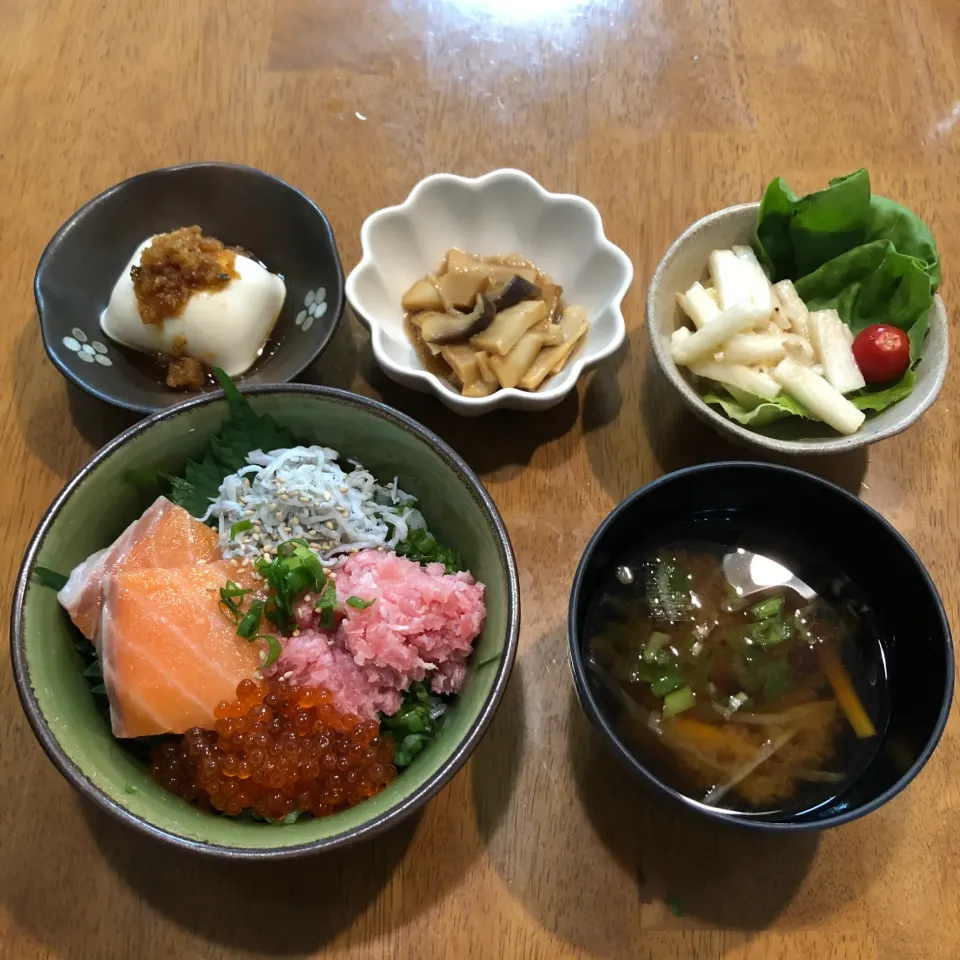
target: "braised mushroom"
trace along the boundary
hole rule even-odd
[[[495,312],[493,305],[483,294],[478,294],[473,311],[469,313],[434,313],[418,326],[424,342],[443,345],[462,342],[486,330],[494,320]]]

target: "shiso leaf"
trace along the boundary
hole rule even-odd
[[[248,401],[228,376],[219,368],[213,368],[228,403],[228,414],[218,433],[211,439],[206,450],[199,460],[188,462],[181,476],[166,476],[171,488],[170,499],[197,517],[202,517],[218,493],[222,480],[245,466],[247,454],[256,449],[267,451],[293,446],[295,442],[292,431],[279,425],[270,416],[256,414]]]
[[[59,591],[68,583],[68,577],[60,573],[41,566],[35,566],[31,576],[36,584]]]

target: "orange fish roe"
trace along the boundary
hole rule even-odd
[[[309,687],[293,688],[282,680],[271,680],[268,685],[244,679],[237,687],[237,701],[222,701],[215,710],[216,730],[190,729],[180,740],[166,743],[151,752],[151,773],[165,788],[187,800],[234,816],[247,808],[261,816],[279,820],[297,810],[321,817],[358,803],[382,790],[396,775],[393,740],[379,737],[379,722],[339,713],[333,706],[333,697],[325,690]]]

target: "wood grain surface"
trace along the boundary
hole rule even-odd
[[[505,516],[520,562],[524,615],[519,656],[503,705],[471,762],[421,816],[373,844],[293,865],[223,865],[170,851],[108,820],[81,801],[45,758],[21,713],[6,657],[0,663],[0,956],[8,960],[112,958],[614,958],[724,960],[947,960],[960,956],[960,851],[953,817],[960,814],[960,727],[956,708],[937,753],[911,788],[875,815],[824,835],[768,838],[718,829],[659,804],[608,760],[575,707],[565,660],[565,606],[574,567],[591,531],[619,499],[667,470],[739,454],[684,413],[653,369],[643,327],[643,300],[651,272],[671,240],[697,216],[754,197],[778,173],[803,191],[866,164],[879,191],[910,205],[931,224],[943,255],[947,309],[960,310],[960,54],[960,5],[952,0],[238,0],[105,3],[92,0],[4,0],[0,7],[0,448],[3,452],[2,589],[6,608],[22,549],[51,498],[88,456],[130,420],[68,388],[43,354],[31,293],[32,274],[45,242],[68,215],[95,193],[138,171],[195,159],[247,162],[286,179],[318,201],[333,222],[346,269],[359,259],[359,227],[370,211],[401,201],[420,178],[440,170],[476,175],[504,165],[525,168],[551,190],[578,192],[597,203],[609,236],[633,258],[637,279],[625,303],[629,346],[581,383],[577,394],[546,415],[504,413],[469,422],[387,381],[373,365],[365,333],[350,316],[309,378],[381,397],[439,432],[477,469]],[[960,359],[955,335],[953,365],[938,404],[908,433],[863,453],[801,465],[841,483],[880,509],[918,549],[957,623],[960,435]],[[675,919],[664,901],[677,896],[686,915]]]

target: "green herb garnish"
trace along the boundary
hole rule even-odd
[[[239,623],[243,616],[239,602],[252,590],[243,588],[233,581],[228,580],[224,587],[220,588],[220,609],[229,618]]]
[[[315,605],[315,610],[320,613],[320,626],[324,629],[332,629],[335,625],[335,613],[337,605],[336,589],[333,581],[328,581],[326,585],[323,589]]]
[[[237,628],[237,634],[244,639],[251,640],[258,635],[262,620],[264,602],[259,600],[256,600],[251,602],[247,612],[241,620]]]
[[[263,663],[263,669],[273,665],[282,653],[283,649],[278,639],[274,636],[270,634],[262,634],[250,638],[250,643],[260,639],[265,642],[268,648],[266,657]]]
[[[370,607],[375,603],[375,599],[365,600],[356,596],[347,597],[346,603],[353,608],[362,610]]]
[[[233,382],[220,368],[213,369],[228,403],[228,415],[217,434],[211,439],[206,450],[198,460],[188,462],[182,477],[166,476],[171,485],[170,499],[197,517],[203,517],[210,504],[217,496],[224,477],[231,475],[247,464],[247,456],[252,449],[272,450],[294,446],[293,432],[279,425],[270,417],[257,415]]]
[[[249,519],[243,519],[236,522],[230,527],[230,539],[235,539],[239,533],[252,529],[253,525],[252,521]]]
[[[398,556],[406,557],[423,565],[431,563],[442,563],[446,568],[447,573],[456,573],[466,569],[462,556],[455,551],[439,544],[433,536],[424,529],[420,528],[409,532],[408,537],[397,545],[395,551]]]
[[[41,566],[35,566],[32,572],[32,578],[38,585],[50,588],[59,591],[68,583],[68,577],[60,573]]]
[[[750,611],[754,619],[760,621],[778,615],[782,611],[784,604],[784,598],[781,596],[775,596],[760,602],[753,606]]]
[[[380,715],[381,730],[395,741],[394,765],[398,768],[409,766],[428,744],[440,736],[445,716],[446,700],[429,692],[423,683],[415,682],[404,694],[403,702],[399,710],[391,716]]]
[[[297,597],[305,591],[316,592],[323,591],[328,584],[322,565],[305,540],[297,538],[285,542],[279,546],[276,559],[270,560],[262,556],[255,561],[254,568],[263,578],[272,592],[264,608],[264,616],[285,635],[290,634],[297,624],[294,608]]]

